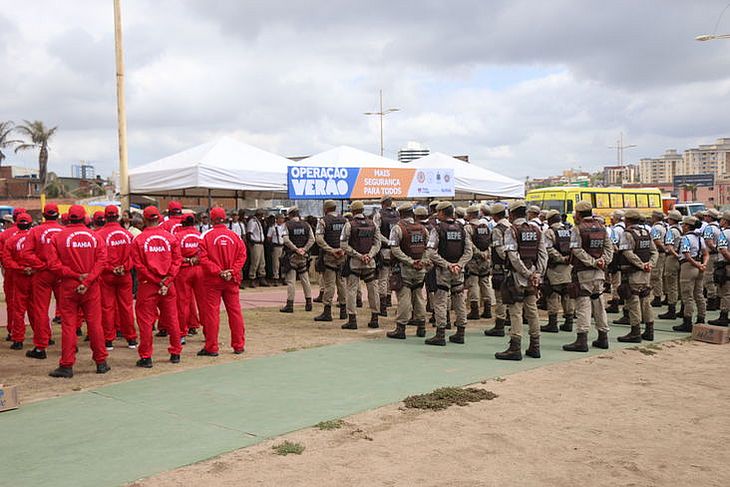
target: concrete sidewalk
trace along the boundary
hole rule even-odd
[[[563,352],[560,345],[573,340],[573,333],[543,334],[541,360],[526,358],[521,362],[504,362],[493,359],[493,352],[505,349],[507,338],[485,338],[480,329],[473,328],[468,334],[466,346],[426,347],[422,340],[411,336],[405,341],[379,339],[298,351],[275,356],[236,362],[118,384],[87,392],[31,404],[15,411],[0,413],[0,432],[8,447],[3,452],[2,484],[15,486],[95,487],[117,485],[208,458],[329,419],[342,417],[399,401],[410,394],[427,392],[441,386],[465,384],[599,353],[579,354]],[[657,323],[656,341],[680,338],[685,335],[670,332],[671,323]],[[619,348],[615,337],[626,332],[626,327],[614,327],[611,337],[611,348]]]

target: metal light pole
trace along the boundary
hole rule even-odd
[[[625,170],[624,163],[624,150],[628,148],[633,148],[638,146],[633,144],[624,145],[623,140],[623,134],[624,133],[620,132],[620,136],[616,146],[609,146],[610,149],[617,149],[617,162],[621,169],[623,174]],[[621,185],[624,186],[624,182],[622,179]]]
[[[705,41],[723,39],[730,39],[730,34],[716,34],[717,30],[725,12],[730,8],[730,2],[721,12],[717,20],[713,30],[711,34],[705,34],[696,36],[695,40],[700,41]]]
[[[398,108],[390,108],[386,110],[383,109],[383,99],[382,88],[379,92],[380,107],[380,111],[376,112],[364,112],[364,115],[376,115],[380,117],[380,155],[383,156],[384,154],[383,123],[384,116],[390,113],[395,112],[401,110]]]
[[[129,190],[128,169],[127,139],[124,88],[124,65],[122,39],[122,32],[120,0],[114,0],[115,43],[116,71],[116,85],[117,101],[118,123],[119,157],[120,191],[122,210],[128,210],[130,206]]]

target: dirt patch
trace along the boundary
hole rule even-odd
[[[406,408],[437,410],[442,410],[447,408],[452,405],[466,406],[470,403],[486,400],[492,400],[498,396],[492,392],[483,389],[471,388],[444,387],[425,394],[409,396],[403,401]]]

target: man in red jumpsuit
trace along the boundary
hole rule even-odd
[[[201,240],[201,236],[195,225],[195,218],[193,214],[183,216],[180,226],[175,227],[174,234],[179,242],[183,261],[178,275],[175,281],[178,307],[178,314],[182,338],[189,334],[196,334],[195,329],[197,325],[197,316],[202,316],[205,291],[202,269],[199,258],[199,247]]]
[[[179,271],[182,261],[179,245],[177,239],[159,226],[160,214],[156,207],[150,206],[144,209],[145,229],[134,239],[132,247],[132,257],[139,284],[137,291],[135,308],[140,338],[138,350],[140,358],[135,365],[146,368],[152,368],[153,343],[152,328],[158,315],[164,317],[168,326],[170,362],[179,363],[182,350],[174,281]]]
[[[11,332],[12,344],[10,348],[14,350],[22,350],[26,332],[25,316],[28,312],[31,327],[35,332],[36,328],[33,316],[29,313],[32,288],[32,278],[33,270],[28,262],[21,256],[23,247],[28,235],[33,219],[28,213],[21,213],[16,218],[16,231],[4,243],[2,250],[2,259],[7,274],[11,274],[13,283],[13,304],[10,310],[12,318],[7,321],[14,324]]]
[[[95,211],[93,215],[92,224],[94,230],[97,231],[104,227],[105,225],[105,212],[101,211]]]
[[[245,342],[245,327],[239,299],[239,285],[242,278],[242,269],[247,258],[245,245],[239,236],[227,228],[225,210],[221,208],[213,208],[209,214],[214,227],[204,234],[200,246],[200,260],[204,268],[206,289],[204,318],[202,319],[205,338],[205,347],[198,352],[198,356],[217,356],[220,319],[220,303],[222,298],[227,312],[231,336],[231,345],[235,354],[243,353]]]
[[[96,372],[102,374],[111,370],[106,361],[108,354],[104,346],[103,328],[101,322],[101,295],[98,276],[106,264],[106,253],[104,242],[92,231],[85,226],[86,213],[83,206],[73,205],[69,210],[69,224],[56,234],[48,250],[49,260],[51,268],[61,279],[59,304],[62,322],[62,349],[59,367],[50,373],[51,377],[69,378],[73,377],[73,366],[76,360],[77,342],[76,331],[79,325],[81,311],[86,322],[93,359],[96,364]]]
[[[168,218],[160,224],[160,227],[165,230],[174,235],[176,232],[177,228],[181,226],[182,220],[182,210],[183,208],[181,203],[177,201],[170,201],[168,205]]]
[[[46,349],[50,343],[51,329],[49,314],[51,295],[55,293],[57,304],[60,290],[60,281],[55,273],[50,269],[49,254],[49,248],[55,235],[64,228],[57,221],[59,213],[56,203],[47,203],[43,210],[44,221],[39,225],[31,229],[22,250],[22,257],[34,271],[32,278],[31,312],[33,316],[31,321],[35,324],[34,335],[34,348],[26,353],[26,357],[41,359],[46,359]],[[57,305],[56,313],[60,312]]]
[[[115,205],[110,205],[105,208],[104,216],[106,224],[96,231],[99,236],[105,243],[107,254],[106,266],[102,271],[100,281],[102,296],[103,324],[106,350],[112,350],[118,326],[130,349],[137,348],[137,335],[134,324],[132,285],[131,271],[132,265],[131,253],[133,236],[130,232],[123,228],[119,222],[119,210]]]
[[[13,318],[13,294],[14,290],[13,279],[13,272],[8,271],[4,262],[3,263],[0,258],[0,262],[4,270],[4,279],[3,284],[6,303],[7,329],[7,334],[6,341],[12,341],[12,331],[14,327]],[[12,236],[18,229],[16,223],[17,216],[27,211],[24,208],[18,207],[13,210],[13,225],[7,228],[2,232],[0,234],[0,251],[4,246],[6,240]]]

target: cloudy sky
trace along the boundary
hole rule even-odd
[[[373,152],[379,151],[378,120],[361,114],[378,108],[378,89],[383,89],[386,106],[401,109],[385,120],[385,152],[390,158],[411,139],[448,154],[468,154],[473,162],[518,178],[548,176],[570,166],[593,170],[616,161],[616,153],[609,148],[623,131],[625,142],[639,146],[626,151],[627,162],[658,155],[668,148],[686,149],[730,134],[730,41],[694,42],[696,34],[711,33],[728,0],[467,0],[369,1],[122,0],[123,11],[130,163],[133,167],[225,134],[285,156],[310,154],[345,144]],[[60,127],[50,155],[50,170],[69,176],[71,164],[89,160],[103,174],[110,174],[117,164],[112,0],[25,1],[0,0],[0,120],[37,119]],[[36,155],[9,156],[11,163],[33,165]],[[718,33],[730,33],[730,8],[718,25]]]

